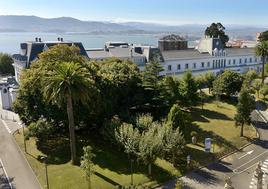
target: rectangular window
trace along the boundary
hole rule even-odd
[[[185,64],[185,69],[188,69],[189,67],[189,65],[187,64]]]
[[[202,62],[201,65],[202,68],[204,68],[204,62]]]
[[[242,63],[242,59],[240,57],[239,61],[240,65]]]
[[[197,68],[196,67],[196,63],[193,63],[193,69]]]
[[[258,60],[256,56],[255,58],[255,62],[259,61]]]
[[[236,60],[234,58],[233,60],[233,64],[235,65],[236,64]]]
[[[250,57],[249,62],[252,63],[252,58],[251,59]]]
[[[170,65],[168,65],[168,71],[171,71],[172,70],[172,66]]]
[[[180,70],[181,68],[180,64],[177,65],[177,70]]]
[[[247,63],[247,58],[245,58],[244,62]]]
[[[228,65],[231,65],[231,59],[228,60]]]
[[[210,67],[210,62],[207,62],[207,67]]]

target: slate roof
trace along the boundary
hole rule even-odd
[[[162,54],[164,58],[165,61],[170,60],[182,59],[186,59],[211,58],[212,56],[208,53],[200,53],[198,50],[194,49],[189,49],[185,50],[181,50],[167,51],[163,51]],[[227,48],[225,49],[227,56],[227,57],[234,56],[239,56],[250,55],[255,56],[255,52],[254,48]]]
[[[73,45],[77,46],[80,50],[81,55],[82,55],[88,58],[88,56],[81,42],[68,42],[62,41],[64,42],[58,41],[52,41],[50,42],[33,42],[21,43],[21,50],[24,51],[25,52],[23,55],[23,52],[20,54],[15,54],[12,56],[15,60],[22,61],[26,61],[27,63],[27,67],[29,67],[31,62],[37,59],[39,54],[43,52],[47,48],[60,44],[65,44],[70,46]]]

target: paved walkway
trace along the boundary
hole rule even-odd
[[[21,126],[11,120],[2,120],[0,117],[0,159],[1,164],[0,175],[4,182],[4,186],[0,185],[1,189],[3,188],[7,189],[11,187],[19,189],[41,189],[40,185],[36,177],[31,168],[26,160],[24,155],[19,148],[16,143],[11,133]]]

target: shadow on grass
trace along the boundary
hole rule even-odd
[[[120,184],[103,175],[101,173],[95,172],[94,174],[107,182],[115,186],[119,186]]]
[[[239,149],[235,146],[233,144],[222,137],[218,135],[211,131],[208,131],[204,130],[201,128],[196,124],[192,124],[193,126],[192,125],[192,130],[198,133],[198,141],[205,141],[205,138],[211,138],[213,140],[212,143],[212,144],[214,143],[218,145],[220,147],[225,147],[229,148],[233,150],[237,150]]]
[[[70,161],[70,150],[69,139],[66,137],[60,136],[62,137],[59,137],[51,139],[45,141],[41,141],[37,140],[36,145],[37,145],[37,149],[41,151],[42,153],[46,154],[48,158],[47,161],[48,164],[56,164],[56,165],[60,164],[64,164]]]
[[[205,122],[209,122],[209,119],[228,120],[233,120],[224,114],[214,111],[206,109],[197,108],[193,108],[192,113],[192,117],[193,121]]]
[[[130,161],[126,154],[116,148],[109,143],[99,139],[102,137],[95,135],[81,135],[77,137],[77,157],[80,158],[83,154],[83,147],[90,145],[92,148],[92,152],[95,156],[92,160],[94,164],[96,164],[100,167],[118,173],[118,174],[129,175],[129,183],[130,181],[131,172],[130,165]],[[48,156],[47,164],[51,164],[56,164],[54,165],[69,163],[70,159],[69,141],[67,137],[59,137],[43,142],[37,142],[37,146],[40,151]],[[148,166],[134,162],[133,165],[133,170],[135,174],[143,174],[152,179],[159,183],[161,183],[174,177],[169,172],[158,166],[154,164],[152,166],[152,173],[151,177],[148,176]],[[115,186],[121,184],[116,182],[107,176],[98,172],[95,174],[99,177]]]

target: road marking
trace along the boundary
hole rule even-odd
[[[257,113],[266,124],[267,122],[267,121],[264,117],[264,115],[260,112],[262,111],[256,110]]]
[[[252,150],[248,152],[242,156],[237,159],[241,159],[247,156],[248,155],[252,154],[254,150]]]
[[[11,133],[11,131],[4,120],[1,120],[3,124],[9,133]]]
[[[11,184],[7,173],[4,166],[1,158],[0,157],[0,162],[1,166],[3,169],[5,175],[7,179],[8,183],[10,187],[10,189],[14,189],[13,188],[12,184]]]
[[[242,171],[238,172],[236,171],[245,165],[253,161],[264,154],[268,152],[268,150],[267,150],[265,151],[254,158],[249,161],[245,163],[233,170],[234,173],[240,174],[245,171],[252,167],[253,166],[258,163],[258,162],[253,165],[249,167],[248,167]]]

